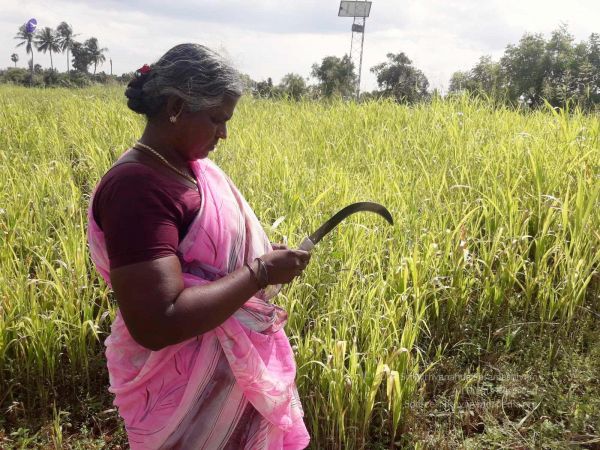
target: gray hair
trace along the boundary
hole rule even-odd
[[[181,98],[189,111],[200,111],[222,104],[224,96],[241,97],[243,90],[243,83],[239,74],[222,56],[208,48],[198,44],[187,43],[175,46],[168,51],[152,66],[150,71],[146,73],[136,72],[136,77],[129,83],[125,94],[128,99],[128,107],[138,113],[151,117],[157,113],[164,107],[168,96],[173,95]]]

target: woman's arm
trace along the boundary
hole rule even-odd
[[[134,340],[141,345],[154,351],[181,342],[210,330],[220,325],[260,289],[257,283],[246,267],[242,267],[220,279],[205,285],[184,288],[180,262],[175,255],[118,267],[110,271],[111,284],[116,296],[123,319]],[[258,271],[258,261],[253,261],[250,265],[254,271]]]

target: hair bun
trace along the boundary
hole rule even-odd
[[[142,98],[143,94],[143,93],[142,89],[133,87],[128,87],[125,92],[126,97],[130,98],[131,99],[137,99]]]
[[[125,92],[125,96],[129,99],[127,104],[129,108],[135,112],[142,114],[147,114],[147,108],[144,101],[143,86],[148,77],[145,73],[144,75],[134,77],[128,84]]]

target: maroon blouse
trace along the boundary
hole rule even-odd
[[[200,210],[201,198],[199,192],[142,163],[132,161],[119,164],[110,169],[100,181],[93,200],[92,211],[94,219],[104,234],[111,269],[133,263],[155,259],[175,254],[180,241],[185,235],[189,226]]]

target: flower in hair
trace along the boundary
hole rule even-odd
[[[141,68],[137,69],[136,73],[140,75],[144,75],[150,72],[151,71],[151,67],[146,64],[144,64]]]

